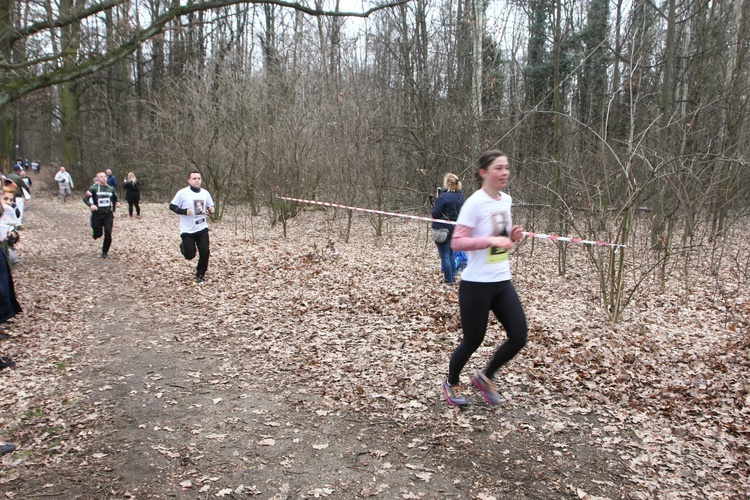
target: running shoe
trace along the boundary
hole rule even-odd
[[[446,378],[441,386],[442,391],[449,405],[454,406],[466,406],[468,403],[465,397],[460,394],[459,385],[450,385]]]
[[[101,254],[101,258],[103,259],[107,259],[109,258],[107,252],[102,252]]]
[[[205,280],[205,278],[201,275],[197,275],[195,279],[196,283],[203,283]]]
[[[496,405],[500,403],[501,398],[494,386],[493,382],[482,373],[478,372],[472,379],[474,385],[480,392],[484,400],[491,405]]]

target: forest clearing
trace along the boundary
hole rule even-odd
[[[66,205],[41,192],[32,199],[13,277],[24,312],[5,326],[11,338],[0,342],[0,354],[12,356],[17,367],[0,371],[0,441],[15,442],[19,450],[1,458],[0,488],[5,498],[476,498],[740,498],[750,491],[748,448],[750,290],[742,257],[749,253],[747,237],[727,237],[719,275],[710,275],[711,251],[695,252],[686,274],[676,260],[663,289],[657,271],[642,279],[647,247],[625,249],[627,286],[640,280],[637,292],[617,323],[609,322],[601,304],[598,275],[582,245],[568,247],[566,275],[559,276],[557,243],[524,240],[511,256],[515,284],[529,320],[529,344],[497,377],[504,399],[498,407],[487,406],[475,392],[466,410],[447,407],[439,391],[450,353],[460,339],[456,289],[442,284],[438,257],[425,223],[388,217],[378,238],[368,216],[354,216],[348,243],[342,238],[348,221],[343,211],[305,210],[287,222],[287,235],[264,214],[256,217],[234,206],[211,227],[212,253],[205,284],[194,284],[191,264],[179,256],[177,220],[164,204],[144,204],[140,220],[117,214],[110,260],[98,259],[99,242],[91,240],[85,206],[76,198]],[[493,318],[485,343],[466,368],[478,369],[504,334]],[[515,219],[529,228],[522,208]]]

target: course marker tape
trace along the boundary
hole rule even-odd
[[[335,203],[310,200],[281,196],[275,196],[283,200],[316,205],[327,207],[338,208],[377,214],[431,222],[438,222],[448,224],[456,225],[456,222],[420,216],[356,207],[349,206]],[[575,238],[559,236],[552,234],[543,234],[524,231],[522,236],[527,237],[582,244],[615,248],[615,251],[620,248],[626,248],[626,245],[610,243],[602,241],[586,240],[579,238]]]

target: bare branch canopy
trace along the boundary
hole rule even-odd
[[[45,30],[62,28],[122,4],[125,0],[107,0],[66,14],[52,20],[37,21],[19,29],[9,29],[6,24],[5,32],[0,32],[0,47],[6,47],[6,52],[0,51],[0,107],[40,89],[71,81],[96,73],[133,53],[142,43],[161,32],[168,23],[177,18],[193,13],[240,4],[274,5],[295,10],[311,16],[334,17],[354,17],[365,18],[376,12],[408,3],[413,0],[398,0],[373,7],[363,12],[350,12],[334,11],[312,8],[297,2],[290,2],[279,0],[248,1],[244,0],[213,0],[191,3],[185,5],[177,4],[152,19],[149,25],[133,34],[129,39],[110,49],[103,55],[82,60],[74,65],[68,64],[53,69],[31,74],[15,75],[14,70],[20,66],[15,65],[9,60],[12,46],[24,39]],[[35,61],[26,61],[19,67],[30,67],[36,63],[47,62],[63,58],[66,53],[60,53],[53,56],[48,56]]]

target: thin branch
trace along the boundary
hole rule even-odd
[[[103,11],[104,11],[123,3],[127,0],[109,0],[102,3],[93,5],[87,8],[69,13],[54,20],[48,20],[38,21],[33,23],[27,27],[10,32],[8,39],[11,45],[19,40],[38,33],[45,30],[64,27]]]
[[[188,14],[242,3],[269,4],[291,8],[313,16],[348,17],[366,17],[378,11],[409,3],[412,0],[399,0],[377,6],[360,13],[317,10],[298,3],[276,0],[262,0],[251,2],[244,0],[210,0],[203,2],[174,6],[153,20],[151,25],[137,33],[133,38],[95,60],[89,60],[80,64],[61,68],[39,75],[8,81],[0,87],[0,107],[34,91],[51,86],[75,80],[95,73],[121,60],[134,52],[146,40],[163,31],[164,27],[174,19]],[[111,0],[92,7],[96,12],[102,11],[105,5],[111,7],[125,0]],[[80,19],[84,18],[83,14],[89,10],[70,14]],[[53,26],[47,22],[48,28]]]

